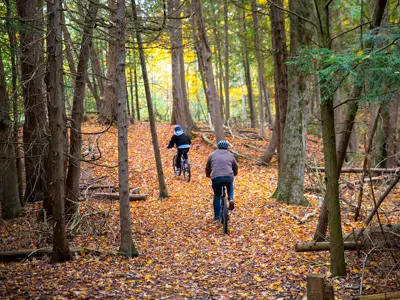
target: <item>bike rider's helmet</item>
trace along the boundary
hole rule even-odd
[[[220,140],[218,143],[218,149],[228,149],[229,144],[228,143],[226,140]]]

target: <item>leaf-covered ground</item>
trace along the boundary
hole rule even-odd
[[[133,237],[140,254],[139,258],[127,259],[115,255],[119,242],[119,209],[117,201],[94,198],[91,189],[82,188],[82,197],[87,199],[81,205],[82,218],[68,224],[70,245],[99,249],[101,254],[77,253],[74,261],[53,265],[46,256],[12,263],[0,263],[0,298],[45,298],[55,296],[60,299],[81,298],[140,298],[159,299],[163,298],[232,299],[244,298],[255,299],[302,299],[306,294],[306,273],[318,273],[329,274],[329,253],[295,253],[294,243],[311,240],[317,223],[317,217],[312,218],[300,225],[290,213],[301,217],[315,209],[318,199],[317,195],[306,195],[312,206],[307,208],[285,205],[268,198],[275,190],[277,181],[276,162],[268,167],[256,165],[255,161],[239,159],[239,175],[235,181],[235,196],[236,208],[231,214],[229,235],[223,235],[221,225],[212,223],[212,191],[210,181],[205,175],[204,170],[206,161],[213,148],[205,143],[198,133],[189,154],[192,168],[192,180],[189,184],[172,174],[172,160],[175,150],[167,150],[166,146],[172,133],[172,127],[168,124],[157,124],[164,170],[170,198],[158,200],[158,184],[150,133],[149,124],[138,122],[129,127],[130,187],[149,195],[146,201],[131,202]],[[362,269],[365,257],[363,253],[346,252],[348,277],[330,280],[334,285],[338,299],[348,299],[359,293],[360,277],[363,272],[363,294],[400,289],[398,270],[387,270],[390,260],[383,256],[366,260],[364,273]],[[39,248],[51,245],[51,226],[37,220],[41,205],[37,203],[27,206],[21,219],[0,222],[0,251],[28,248]],[[96,149],[86,157],[102,157],[93,164],[84,164],[82,182],[83,187],[96,184],[117,186],[117,156],[116,128],[110,128],[106,134],[85,136],[85,150],[98,143],[100,151]],[[399,223],[399,196],[397,192],[392,194],[383,209],[388,213],[382,216],[385,222]],[[251,141],[228,137],[236,149],[248,156],[260,156],[261,152],[247,148],[245,144],[261,147],[266,141]],[[309,161],[318,164],[322,163],[321,142],[312,136],[308,146]],[[353,223],[351,207],[343,203],[343,230],[347,234],[363,223]],[[105,129],[93,121],[85,124],[85,132],[101,131]],[[318,187],[318,180],[307,174],[306,186]],[[341,195],[354,204],[356,192],[352,191]],[[367,194],[366,201],[371,203]]]

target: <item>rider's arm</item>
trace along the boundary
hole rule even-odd
[[[167,147],[168,148],[173,148],[173,147],[175,143],[175,136],[174,134],[171,138],[171,139]]]
[[[233,158],[232,165],[232,169],[235,177],[236,175],[237,177],[238,171],[238,166],[237,162],[235,158]]]
[[[211,175],[211,155],[208,159],[206,166],[206,177],[209,177],[210,179]]]

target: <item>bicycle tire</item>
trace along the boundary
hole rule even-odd
[[[190,166],[189,162],[186,159],[183,165],[183,174],[185,181],[190,182],[191,177]]]
[[[229,218],[228,213],[228,208],[226,204],[226,200],[224,198],[223,215],[223,232],[224,234],[228,234],[228,222]]]
[[[177,156],[176,154],[173,158],[173,169],[174,173],[176,176],[180,176],[181,172],[181,169],[176,168],[176,164]]]

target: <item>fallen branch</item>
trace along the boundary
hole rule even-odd
[[[356,299],[363,300],[374,300],[393,299],[400,299],[400,291],[397,291],[393,292],[387,292],[379,294],[368,295],[360,296],[356,296]]]
[[[248,144],[246,144],[242,145],[250,149],[255,150],[259,152],[264,152],[265,150],[265,149],[258,147]]]
[[[370,168],[371,173],[398,173],[400,172],[400,168]],[[364,168],[342,168],[340,172],[343,173],[363,173]],[[315,171],[325,172],[325,167],[320,167],[308,166],[307,169]]]
[[[26,249],[0,252],[0,261],[7,262],[13,261],[17,261],[24,258],[38,257],[48,255],[52,253],[53,249],[52,247],[45,247],[47,248],[31,249]],[[70,251],[72,254],[75,253],[86,252],[101,253],[105,253],[106,251],[89,248],[84,248],[78,247],[76,248],[71,248]]]
[[[119,198],[119,193],[95,193],[94,196],[96,197],[100,197],[109,198],[113,200],[118,200]],[[146,200],[147,196],[146,194],[129,194],[129,201],[144,200]]]
[[[295,251],[298,252],[320,251],[329,251],[330,249],[330,242],[306,242],[304,243],[297,243],[295,246]],[[358,243],[350,241],[352,242],[344,242],[344,250],[357,250],[357,244]]]

